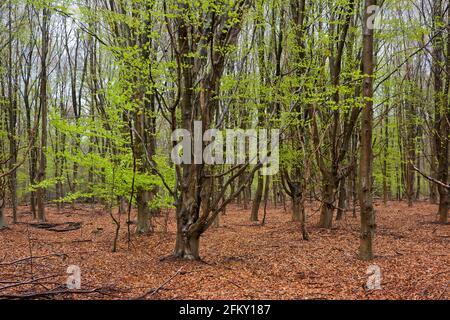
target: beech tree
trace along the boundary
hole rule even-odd
[[[362,56],[363,74],[364,78],[363,83],[363,95],[365,102],[361,116],[361,138],[360,151],[359,174],[359,186],[361,214],[361,228],[360,257],[365,260],[369,260],[373,258],[373,250],[372,246],[375,229],[375,215],[372,200],[372,160],[373,156],[372,147],[373,105],[373,85],[374,63],[374,34],[373,25],[370,24],[371,11],[376,4],[376,0],[366,0],[364,7],[363,34],[363,49]]]
[[[0,187],[1,228],[21,220],[21,206],[28,203],[34,220],[41,223],[47,220],[46,207],[55,204],[60,211],[66,206],[99,205],[109,214],[114,225],[113,251],[120,250],[121,233],[126,227],[128,245],[135,238],[152,235],[155,218],[165,209],[176,216],[177,225],[173,256],[180,259],[200,260],[200,238],[210,226],[221,227],[220,218],[231,204],[243,207],[255,227],[271,224],[271,207],[282,204],[299,233],[300,240],[314,240],[314,228],[310,227],[315,206],[319,208],[318,228],[332,229],[334,220],[355,219],[360,212],[360,258],[367,260],[373,258],[375,230],[374,202],[380,199],[386,207],[394,201],[406,200],[411,207],[421,199],[437,204],[438,221],[447,224],[449,205],[448,179],[450,52],[449,10],[447,1],[301,0],[199,0],[87,0],[81,1],[10,0],[0,3]],[[237,164],[196,162],[194,132],[202,136],[210,129],[224,131],[237,128],[242,130],[279,129],[280,142],[266,144],[280,149],[279,172],[264,176],[267,165],[247,157]],[[179,140],[171,140],[178,129],[191,132],[191,146],[181,150]],[[233,139],[245,145],[245,153],[256,144],[243,134]],[[174,154],[192,160],[179,163],[173,159]],[[201,150],[208,146],[212,139],[201,143]]]
[[[445,184],[448,182],[449,158],[450,110],[448,101],[448,97],[450,82],[450,32],[448,21],[446,26],[444,20],[443,2],[439,0],[435,0],[433,4],[433,60],[435,116],[434,125],[434,140],[436,153],[437,167],[435,171],[437,180]],[[440,223],[447,223],[448,219],[448,212],[450,207],[449,190],[438,183],[439,203],[438,214]],[[445,36],[447,33],[447,54],[444,53],[445,47]],[[447,2],[446,11],[449,11]]]

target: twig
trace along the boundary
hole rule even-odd
[[[448,283],[447,284],[445,288],[438,298],[437,300],[441,300],[441,299],[447,291],[447,290],[449,286],[450,282]]]
[[[62,275],[60,274],[56,274],[54,275],[46,276],[38,278],[36,278],[26,281],[21,282],[17,282],[12,284],[1,287],[0,286],[0,291],[14,287],[15,287],[28,284],[32,284],[40,280],[45,280],[47,279],[57,277]]]

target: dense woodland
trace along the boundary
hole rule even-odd
[[[244,208],[247,220],[262,225],[267,224],[273,206],[283,207],[295,223],[298,239],[312,242],[310,230],[331,229],[348,215],[359,223],[359,259],[372,260],[377,251],[377,212],[374,202],[387,206],[393,201],[404,201],[410,209],[423,202],[433,203],[433,219],[438,224],[447,224],[449,207],[450,65],[450,9],[448,0],[67,0],[0,0],[0,230],[0,235],[19,226],[26,219],[23,207],[30,211],[35,226],[52,222],[48,215],[49,207],[60,211],[83,205],[86,210],[99,206],[114,227],[108,236],[113,251],[120,251],[120,245],[154,233],[154,220],[167,211],[176,219],[176,240],[171,244],[174,257],[184,260],[200,260],[205,243],[199,241],[205,231],[219,229],[229,206]],[[194,121],[201,121],[202,128],[280,129],[279,170],[276,175],[261,175],[264,164],[249,161],[237,165],[175,164],[171,159],[171,151],[177,142],[171,140],[171,133],[179,127],[193,131]],[[317,223],[309,221],[307,202],[319,205]]]

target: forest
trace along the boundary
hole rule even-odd
[[[449,300],[450,228],[447,218],[450,206],[449,154],[450,124],[450,9],[448,0],[0,0],[0,299],[134,299],[161,300],[210,299],[358,299],[410,299]]]

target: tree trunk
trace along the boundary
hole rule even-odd
[[[297,222],[301,221],[301,217],[303,210],[304,212],[304,207],[302,206],[301,195],[293,195],[293,197],[291,197],[292,205],[292,220],[293,222]]]
[[[200,260],[199,247],[200,233],[188,231],[192,223],[190,217],[195,214],[193,211],[198,210],[193,206],[188,206],[182,205],[177,211],[177,235],[174,256],[181,259],[186,260]]]
[[[321,196],[322,194],[322,202],[320,219],[319,224],[319,228],[332,229],[332,224],[334,209],[335,194],[335,190],[333,185],[329,178],[324,178],[323,180],[322,191]]]
[[[448,190],[446,190],[442,187],[438,187],[439,195],[439,209],[438,207],[439,222],[444,224],[448,223],[448,212],[450,207],[450,203],[449,199]]]
[[[383,158],[383,163],[382,172],[383,176],[382,180],[383,188],[383,202],[386,207],[388,201],[390,197],[390,188],[388,182],[387,170],[388,168],[388,159],[389,137],[389,120],[388,105],[386,105],[385,110],[386,116],[385,114],[384,127],[384,135]]]
[[[299,222],[300,222],[301,231],[302,233],[302,237],[304,240],[308,240],[309,236],[306,227],[306,215],[304,203],[304,199],[303,193],[292,197],[292,221]]]
[[[29,184],[34,186],[35,182],[37,163],[37,157],[35,143],[35,134],[32,129],[31,106],[28,94],[25,94],[23,100],[24,98],[24,103],[26,119],[26,124],[28,139],[28,143],[32,144],[30,149],[29,162],[28,161],[29,167],[28,171],[29,179]],[[24,81],[24,92],[29,93],[29,79],[31,71],[31,57],[29,56],[26,60],[27,73],[26,74],[27,76]],[[36,200],[36,193],[32,190],[30,193],[30,207],[32,213],[33,219],[37,219]]]
[[[251,199],[252,194],[251,185],[250,183],[247,188],[246,186],[243,190],[244,197],[243,200],[243,204],[244,210],[246,210],[248,209],[248,205]],[[247,173],[243,174],[246,175]]]
[[[416,176],[416,185],[415,198],[416,202],[418,200],[420,200],[421,188],[421,176],[422,175],[418,174]],[[416,159],[416,167],[420,169],[421,169],[421,155],[418,155]]]
[[[270,176],[265,176],[264,193],[264,206],[263,217],[261,225],[265,225],[266,218],[267,214],[267,208],[269,199],[270,183]]]
[[[346,184],[346,180],[344,177],[340,182],[339,187],[339,191],[338,206],[337,210],[336,219],[337,221],[341,220],[346,210],[347,204],[347,195]]]
[[[405,168],[406,192],[409,207],[412,207],[414,198],[414,192],[415,172],[413,168],[416,158],[415,142],[416,136],[416,128],[415,124],[416,118],[415,110],[414,106],[412,102],[407,102],[405,107],[407,112],[406,119],[407,122],[406,127],[407,135],[406,139],[407,139],[406,143],[405,158],[407,159],[407,163]]]
[[[374,56],[373,29],[368,24],[371,13],[368,12],[370,7],[376,4],[376,0],[365,0],[365,7],[363,33],[363,52],[362,56],[364,80],[363,81],[363,96],[365,98],[365,105],[362,111],[361,122],[361,135],[360,156],[359,179],[359,187],[361,226],[359,255],[362,260],[369,260],[373,259],[373,241],[375,229],[375,218],[372,200],[372,163],[373,159],[372,142],[373,112],[373,84]]]
[[[13,74],[18,72],[14,70],[13,61],[13,50],[12,11],[12,4],[10,0],[9,5],[8,27],[9,35],[8,66],[9,70],[8,75],[8,129],[9,149],[10,155],[9,168],[12,169],[16,164],[18,155],[17,144],[17,124],[18,117],[17,94],[18,85],[17,76],[15,76],[13,82]],[[9,188],[13,219],[13,223],[17,223],[17,172],[15,169],[9,176]]]
[[[17,213],[18,202],[17,195],[17,171],[15,170],[10,174],[9,179],[9,185],[11,206],[13,219],[13,223],[17,223],[18,222]],[[10,144],[11,152],[10,169],[12,169],[16,163],[17,161],[17,148],[16,144],[15,139],[15,137],[13,142],[12,140]]]
[[[220,224],[220,214],[218,214],[214,220],[213,224],[211,225],[215,228],[219,228]]]
[[[216,48],[207,59],[212,68],[205,68],[204,72],[199,72],[199,68],[204,62],[204,57],[199,58],[192,50],[192,40],[198,36],[197,29],[192,27],[191,22],[183,15],[178,15],[175,21],[177,32],[177,41],[178,45],[177,58],[180,64],[180,96],[179,107],[181,116],[180,123],[182,128],[192,133],[203,135],[205,130],[211,126],[214,112],[219,106],[219,100],[220,84],[225,65],[225,54],[219,53]],[[214,215],[210,215],[211,209],[200,216],[200,209],[202,202],[202,190],[208,186],[205,180],[205,165],[202,161],[198,162],[193,156],[188,163],[177,164],[177,191],[174,195],[177,220],[177,239],[174,252],[175,257],[188,260],[199,260],[199,239],[201,234],[212,224],[213,220],[219,212],[220,207],[215,207]],[[222,27],[230,22],[228,14],[222,14],[215,17],[213,25],[207,27],[212,29],[211,36],[211,43],[220,48],[236,43],[240,30],[241,25],[234,23],[226,28]],[[188,11],[192,9],[186,2],[178,2],[178,9]],[[235,11],[238,16],[242,15],[245,6],[241,4],[241,11]],[[197,121],[201,122],[200,133],[196,125]],[[200,150],[205,146],[204,142],[200,141]],[[194,149],[197,144],[194,138]],[[203,41],[199,36],[198,41]],[[224,34],[228,35],[222,38]]]
[[[189,234],[185,235],[179,234],[177,236],[175,253],[174,256],[181,259],[186,260],[200,260],[199,249],[199,243],[200,237],[197,235]]]
[[[430,151],[431,155],[430,160],[430,170],[431,174],[433,177],[437,177],[437,170],[438,166],[436,157],[437,153],[436,148],[436,143],[435,139],[431,138],[430,145]],[[438,203],[438,195],[437,186],[434,182],[430,181],[429,184],[429,191],[430,201],[433,205]]]
[[[433,61],[432,70],[434,74],[434,85],[435,121],[434,126],[437,166],[436,178],[445,184],[448,180],[448,173],[449,167],[448,163],[449,141],[448,142],[450,115],[448,100],[450,80],[450,36],[448,40],[447,62],[444,58],[444,39],[443,32],[439,30],[444,22],[442,10],[442,0],[435,0],[433,7],[434,28],[435,36],[433,43]],[[449,201],[449,193],[447,189],[439,185],[438,187],[439,201],[438,216],[439,214],[439,222],[443,223],[447,223],[448,219]],[[445,65],[446,82],[444,87],[442,80],[443,72],[443,65]]]
[[[2,207],[0,207],[0,230],[6,228],[7,226],[4,215],[4,211]],[[2,201],[1,199],[0,201]]]
[[[150,209],[148,205],[148,201],[150,200],[150,193],[147,191],[140,188],[136,192],[136,197],[137,209],[138,213],[137,216],[137,226],[136,233],[141,234],[147,234],[151,232],[151,225],[150,221],[151,213]]]
[[[445,75],[446,73],[446,85],[445,86],[442,113],[440,124],[440,136],[441,140],[440,151],[438,158],[438,180],[446,184],[448,183],[449,171],[449,150],[450,128],[450,107],[448,99],[449,99],[450,79],[450,27],[448,24],[446,29],[447,33],[447,51]],[[445,224],[448,222],[448,214],[450,207],[450,190],[441,186],[438,186],[439,198],[439,207],[438,211],[439,217],[439,222]],[[447,7],[447,22],[450,18],[450,13]]]
[[[280,191],[280,201],[281,201],[283,205],[283,209],[285,213],[287,212],[286,201],[286,197],[285,193],[281,190]]]
[[[437,179],[443,183],[447,184],[448,180],[449,160],[449,144],[448,137],[449,133],[450,111],[446,111],[448,112],[447,120],[444,116],[441,120],[441,144],[440,151],[438,155],[438,172]],[[449,192],[450,190],[438,184],[439,203],[438,212],[439,218],[439,222],[445,224],[448,222],[448,213],[450,206]]]
[[[352,204],[352,214],[353,218],[357,218],[356,209],[358,203],[357,182],[357,166],[355,166],[352,170],[350,174],[351,178],[351,184]],[[358,133],[357,135],[356,133],[352,135],[352,150],[353,154],[356,154],[357,150]]]
[[[261,201],[262,197],[264,184],[263,181],[263,177],[262,175],[258,175],[257,185],[257,189],[256,189],[252,205],[252,208],[251,212],[250,221],[258,221],[258,215]]]
[[[37,177],[37,182],[42,183],[46,178],[46,173],[47,163],[46,159],[47,137],[47,118],[48,114],[47,87],[47,56],[49,48],[48,24],[50,17],[50,10],[44,7],[43,11],[41,60],[40,82],[39,103],[41,111],[41,139],[40,152],[39,167]],[[37,220],[40,222],[45,222],[45,204],[46,192],[45,188],[41,186],[42,187],[37,188],[36,194],[37,202]]]
[[[73,164],[72,170],[73,174],[72,179],[72,192],[77,192],[78,188],[78,176],[79,166],[77,162],[75,161]],[[80,150],[81,146],[78,142],[81,137],[78,135],[76,135],[76,140],[74,150],[76,153],[76,150]],[[73,209],[75,209],[76,201],[76,199],[74,199],[71,204]]]

